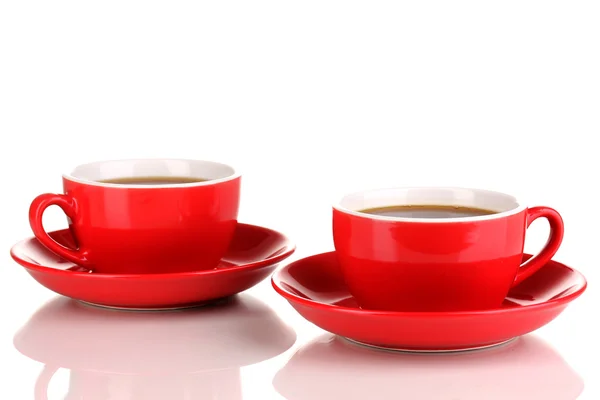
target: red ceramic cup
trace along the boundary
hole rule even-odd
[[[230,166],[210,161],[165,159],[100,161],[79,166],[67,175],[63,175],[64,194],[42,194],[33,200],[29,213],[30,224],[37,239],[51,251],[65,259],[100,273],[166,273],[213,269],[225,253],[236,229],[240,195],[240,175]],[[77,248],[66,248],[49,237],[43,228],[42,217],[46,207],[57,204],[67,215],[70,229],[77,242]],[[105,180],[134,177],[190,177],[207,179],[203,182],[159,185],[116,184],[99,182]]]
[[[559,248],[563,237],[563,222],[558,212],[548,207],[526,207],[509,195],[491,191],[461,188],[394,188],[368,191],[347,195],[333,209],[333,238],[343,275],[350,291],[361,307],[374,310],[421,311],[447,311],[488,309],[501,305],[510,288],[527,278],[551,259]],[[497,211],[490,215],[456,218],[401,218],[373,215],[360,212],[365,209],[395,205],[446,205],[471,207]],[[542,216],[550,222],[550,237],[544,248],[535,256],[522,264],[522,260],[526,230],[533,221]]]

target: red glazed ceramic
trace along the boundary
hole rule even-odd
[[[78,166],[69,174],[63,176],[64,194],[42,194],[31,203],[29,218],[33,232],[40,242],[54,253],[69,261],[97,272],[108,273],[150,273],[196,271],[216,267],[229,245],[236,227],[240,195],[240,175],[230,166],[209,161],[157,159],[153,160],[126,160],[99,162]],[[49,237],[42,225],[42,217],[45,209],[52,205],[59,205],[68,217],[69,227],[76,240],[76,247],[66,247]],[[209,179],[205,182],[162,185],[110,184],[99,182],[104,180],[134,177],[179,177]]]
[[[345,196],[333,209],[333,238],[342,271],[350,291],[363,308],[377,310],[430,311],[474,310],[498,307],[512,287],[529,277],[552,258],[560,246],[563,236],[563,223],[559,213],[548,207],[526,207],[509,195],[485,190],[454,188],[399,188],[368,191]],[[367,214],[360,210],[395,205],[432,205],[461,206],[491,210],[497,213],[482,216],[453,218],[401,218]],[[522,263],[526,229],[537,218],[546,218],[550,224],[550,237],[544,248],[532,259]]]
[[[360,308],[345,283],[335,251],[298,260],[280,269],[273,275],[272,284],[277,292],[288,300],[291,305],[305,318],[320,328],[353,341],[370,346],[409,351],[451,351],[481,348],[503,343],[536,330],[556,318],[570,303],[584,292],[587,286],[585,278],[577,271],[556,261],[550,261],[527,279],[512,289],[499,307],[486,310],[436,312],[384,311],[367,310]],[[524,261],[530,259],[530,255],[524,255]]]
[[[45,287],[55,292],[71,298],[101,306],[135,309],[161,309],[189,307],[199,305],[239,293],[252,287],[270,275],[279,262],[290,256],[295,250],[294,244],[282,234],[266,228],[238,223],[230,247],[218,266],[210,270],[174,273],[150,274],[108,274],[93,272],[76,265],[49,251],[35,238],[26,239],[13,246],[11,253],[14,260],[24,267],[31,276]],[[60,244],[69,247],[73,246],[73,237],[68,229],[50,233],[50,236]]]

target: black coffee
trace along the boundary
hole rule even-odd
[[[398,206],[393,206],[365,209],[359,212],[375,215],[392,217],[413,218],[451,218],[470,217],[488,215],[498,213],[495,211],[470,207],[435,205],[402,205]]]
[[[149,176],[147,177],[132,177],[118,178],[103,180],[101,180],[98,182],[115,184],[138,185],[165,185],[182,184],[203,182],[209,180],[207,179],[197,178],[193,177],[161,176]]]

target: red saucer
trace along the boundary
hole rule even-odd
[[[420,351],[456,351],[488,347],[505,342],[538,329],[556,318],[571,302],[585,291],[587,284],[582,274],[573,269],[555,261],[551,261],[529,278],[512,289],[502,305],[496,309],[477,311],[445,312],[404,312],[364,310],[358,307],[356,302],[349,292],[341,274],[335,252],[328,252],[295,261],[275,273],[272,279],[273,286],[304,318],[325,330],[361,344],[395,350]]]
[[[255,285],[271,274],[278,263],[291,255],[295,249],[294,245],[284,234],[262,227],[239,223],[232,243],[226,255],[216,269],[191,272],[155,274],[108,274],[94,273],[65,260],[46,249],[36,238],[29,238],[14,245],[11,250],[11,255],[16,262],[25,267],[28,273],[41,284],[52,291],[74,299],[100,306],[133,309],[165,309],[191,307],[239,293]],[[49,233],[53,238],[65,246],[74,247],[74,240],[68,229]]]

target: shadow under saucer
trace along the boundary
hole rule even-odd
[[[70,375],[67,399],[96,399],[119,398],[152,400],[202,398],[236,400],[242,398],[240,368],[267,360],[288,350],[296,340],[296,333],[281,321],[274,311],[261,301],[248,295],[238,295],[220,303],[199,308],[159,313],[135,313],[92,307],[64,297],[55,298],[40,308],[16,334],[13,341],[16,349],[27,357],[46,364],[36,384],[35,395],[36,400],[46,399],[48,386],[53,375],[60,368],[70,369]]]
[[[554,400],[575,400],[582,393],[584,385],[582,380],[553,348],[536,336],[530,335],[524,336],[504,345],[484,350],[476,350],[460,353],[432,353],[428,354],[404,353],[375,350],[351,343],[340,337],[326,334],[299,349],[274,378],[273,384],[277,392],[289,400],[350,399],[407,399],[416,400],[447,399],[476,400],[529,400],[533,399]]]

